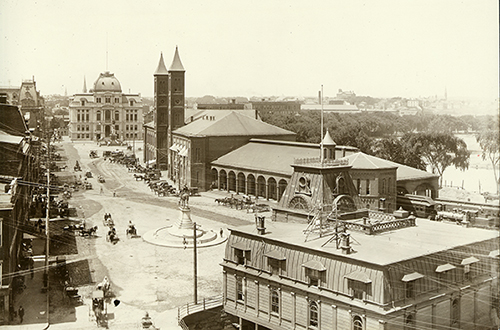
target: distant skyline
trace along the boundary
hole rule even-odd
[[[335,96],[338,89],[353,90],[356,94],[377,97],[424,97],[436,95],[443,97],[446,88],[449,98],[479,98],[492,100],[499,97],[499,32],[498,1],[490,0],[455,1],[451,0],[301,1],[183,1],[173,2],[71,1],[51,0],[47,1],[1,0],[0,5],[0,86],[19,86],[22,80],[35,77],[38,90],[44,95],[82,92],[84,76],[89,90],[100,73],[107,69],[115,74],[125,92],[139,93],[147,97],[153,96],[153,75],[162,51],[167,68],[171,62],[177,45],[186,73],[186,96],[191,97],[207,95],[223,96],[315,96],[323,84],[325,96]]]

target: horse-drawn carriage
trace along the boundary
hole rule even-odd
[[[93,315],[92,315],[95,319],[97,325],[100,326],[107,327],[107,307],[105,301],[105,296],[104,291],[100,290],[97,290],[92,293],[92,311]]]
[[[90,158],[97,158],[99,157],[96,150],[90,150],[89,155]]]
[[[101,183],[105,183],[105,180],[103,176],[99,175],[98,178],[98,182]]]
[[[80,171],[81,171],[81,167],[78,161],[75,162],[74,170],[75,172]]]

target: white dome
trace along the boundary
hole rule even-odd
[[[110,91],[111,92],[122,92],[120,83],[113,73],[107,71],[105,72],[100,74],[99,78],[98,78],[94,84],[94,88],[93,91],[96,92]]]

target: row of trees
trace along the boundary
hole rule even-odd
[[[464,170],[468,169],[470,153],[465,142],[453,134],[459,132],[474,132],[483,150],[483,159],[490,159],[496,169],[499,164],[498,126],[498,119],[491,116],[483,116],[479,117],[469,116],[454,117],[447,115],[439,115],[427,114],[401,117],[390,113],[372,113],[342,114],[326,113],[324,117],[325,127],[330,133],[337,144],[353,146],[365,153],[423,170],[429,169],[441,177],[447,167],[452,166]],[[319,112],[304,112],[297,114],[280,114],[272,113],[263,115],[262,119],[269,123],[297,133],[297,141],[319,143],[321,133]],[[495,177],[498,183],[499,173],[495,172]]]

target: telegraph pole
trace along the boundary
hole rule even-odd
[[[195,221],[194,226],[194,250],[193,248],[194,254],[194,304],[197,304],[197,259],[197,226]]]
[[[46,238],[46,252],[44,276],[43,279],[46,283],[44,283],[46,288],[47,296],[47,303],[46,307],[47,319],[47,324],[51,323],[50,322],[49,314],[49,248],[50,244],[49,233],[50,209],[50,165],[51,167],[50,160],[50,132],[48,132],[47,145],[47,158],[48,162],[47,171],[47,189],[46,222],[45,226]]]

